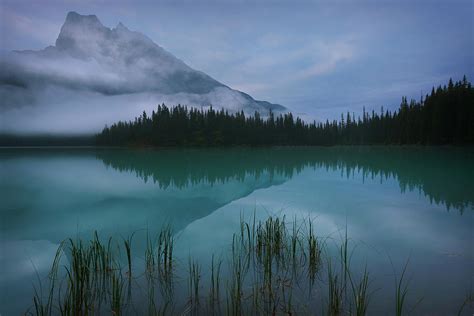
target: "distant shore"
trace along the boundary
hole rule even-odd
[[[438,145],[428,144],[345,144],[323,145],[274,145],[270,144],[252,145],[190,145],[158,146],[138,144],[122,145],[106,145],[96,143],[96,135],[73,135],[69,136],[55,135],[11,135],[0,135],[0,148],[46,148],[50,147],[71,148],[117,148],[140,149],[151,149],[196,148],[200,149],[207,148],[258,148],[281,147],[370,147],[415,147],[419,146],[426,147],[474,147],[474,144],[442,144]]]

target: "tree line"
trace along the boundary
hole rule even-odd
[[[105,127],[96,137],[97,144],[102,145],[187,146],[269,145],[315,145],[360,144],[474,144],[474,90],[465,77],[455,83],[450,79],[447,86],[439,86],[418,101],[413,100],[409,102],[404,96],[398,110],[390,111],[381,109],[380,113],[363,111],[362,117],[355,117],[354,113],[347,113],[338,120],[308,123],[290,113],[275,115],[271,110],[265,118],[257,112],[247,117],[244,112],[230,113],[224,109],[216,110],[211,107],[206,110],[181,106],[169,107],[160,104],[149,116],[145,111],[133,121],[115,123],[109,127]]]

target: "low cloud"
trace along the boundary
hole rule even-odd
[[[306,79],[310,77],[324,75],[336,70],[337,67],[345,62],[347,62],[354,58],[355,54],[355,48],[351,44],[344,42],[338,42],[330,44],[325,44],[321,45],[320,51],[317,55],[320,60],[314,63],[308,67],[297,73],[294,78],[297,79],[302,80]]]

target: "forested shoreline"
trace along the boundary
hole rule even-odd
[[[417,101],[403,97],[399,108],[394,111],[383,110],[367,112],[363,110],[361,114],[349,113],[344,114],[337,120],[308,123],[290,113],[276,115],[272,112],[264,116],[257,112],[249,116],[241,112],[233,113],[212,108],[205,110],[178,105],[173,107],[160,105],[151,114],[143,113],[132,121],[121,121],[105,128],[95,136],[58,136],[40,135],[34,136],[0,135],[0,146],[139,146],[174,147],[197,146],[287,146],[376,145],[474,145],[474,89],[465,77],[460,81],[454,82],[450,79],[447,85],[433,88],[431,92]]]
[[[431,93],[417,101],[413,100],[409,101],[404,96],[398,110],[392,112],[381,108],[380,113],[363,111],[362,116],[356,117],[354,113],[347,113],[338,120],[307,123],[290,113],[277,115],[271,112],[264,118],[257,112],[251,116],[247,116],[242,112],[230,113],[222,109],[218,110],[211,108],[204,110],[182,106],[168,107],[163,104],[149,115],[145,112],[133,121],[125,122],[121,121],[103,129],[96,137],[97,144],[104,145],[184,146],[279,145],[327,145],[402,144],[423,144],[432,145],[455,144],[474,144],[474,90],[465,77],[460,81],[454,83],[450,78],[448,85],[431,89]]]

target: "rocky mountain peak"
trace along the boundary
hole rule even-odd
[[[96,37],[103,37],[110,30],[100,22],[96,15],[82,15],[75,12],[69,12],[66,17],[66,19],[62,27],[59,35],[56,41],[56,47],[61,50],[82,51],[81,47],[87,47],[87,42],[91,42],[98,39]]]

